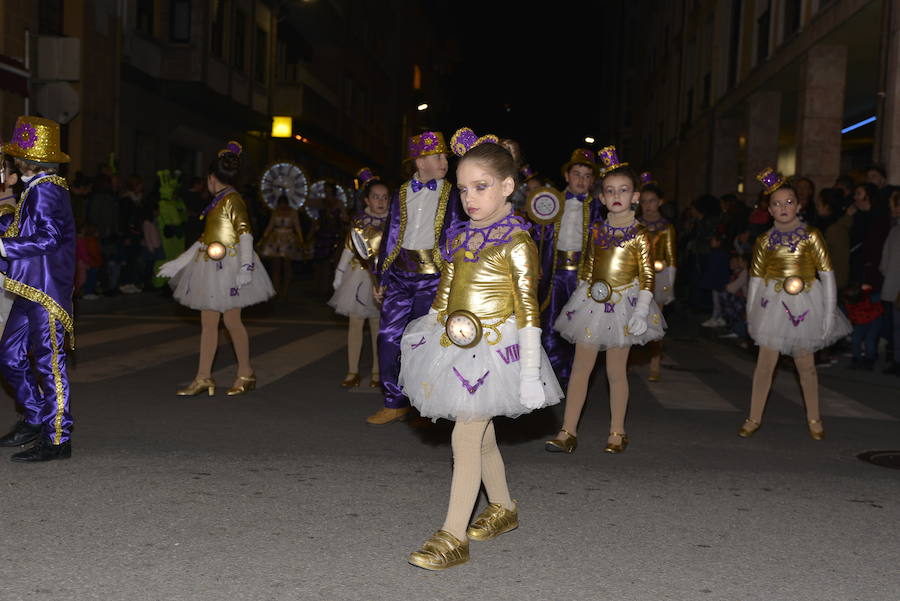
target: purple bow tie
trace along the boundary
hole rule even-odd
[[[429,180],[426,184],[416,179],[412,179],[411,184],[412,191],[415,193],[419,192],[423,187],[427,187],[429,190],[434,191],[437,189],[437,182],[435,179]]]
[[[568,200],[573,198],[577,198],[578,200],[583,202],[587,196],[587,194],[580,194],[576,195],[568,191],[566,191],[565,197],[567,201]]]

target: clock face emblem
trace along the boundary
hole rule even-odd
[[[350,233],[350,238],[352,246],[361,259],[366,260],[372,257],[374,253],[367,242],[362,230],[358,228],[351,228]]]
[[[542,225],[553,223],[560,219],[562,214],[562,202],[559,192],[549,187],[535,188],[528,194],[525,207],[528,214],[532,221]]]
[[[659,260],[655,260],[653,265],[655,273],[656,272],[662,272],[665,267],[665,263],[663,261]]]
[[[216,261],[220,260],[225,257],[226,252],[226,248],[221,242],[214,241],[208,245],[206,251],[209,258]]]
[[[791,295],[795,295],[801,293],[805,287],[805,282],[800,276],[790,276],[784,280],[782,286],[784,291]]]
[[[607,302],[612,297],[612,288],[605,280],[599,280],[590,286],[589,293],[592,299],[599,303]]]
[[[474,314],[465,310],[458,310],[450,314],[447,318],[445,326],[446,335],[453,344],[462,348],[470,348],[478,344],[481,339],[483,331],[481,323],[478,317]]]
[[[280,162],[270,165],[264,172],[260,181],[260,195],[267,206],[274,210],[277,206],[281,197],[286,197],[289,206],[296,210],[301,208],[305,205],[309,192],[308,178],[302,169],[296,164],[289,162]]]

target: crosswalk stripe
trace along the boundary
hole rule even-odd
[[[658,382],[647,382],[647,388],[656,400],[666,409],[685,410],[703,410],[737,412],[737,408],[725,399],[713,388],[691,373],[681,370],[666,369],[664,364],[662,371],[662,380]],[[636,365],[631,368],[646,380],[649,370],[649,365]],[[676,363],[670,356],[663,354],[664,363]]]
[[[180,327],[171,323],[144,323],[104,329],[97,331],[88,331],[84,334],[76,333],[76,348],[81,349],[131,338],[177,328]]]
[[[72,383],[90,383],[127,375],[184,357],[195,356],[199,353],[199,336],[192,332],[192,335],[171,340],[124,353],[115,354],[69,366],[69,378]],[[248,332],[251,338],[274,331],[274,327],[261,328],[249,327]],[[226,335],[220,331],[219,345],[231,344]]]
[[[897,421],[897,418],[871,408],[821,384],[820,381],[819,390],[821,413],[826,416]],[[802,391],[799,384],[793,374],[779,374],[777,369],[773,381],[772,390],[776,391],[798,405],[803,405]],[[752,374],[755,367],[754,363],[728,352],[719,352],[713,353],[710,348],[710,355],[714,354],[715,359],[742,373],[747,374],[752,379]]]
[[[281,346],[251,358],[257,379],[257,388],[261,388],[278,380],[346,346],[347,338],[346,331],[342,329],[326,329]],[[218,381],[227,382],[235,377],[235,368],[233,365],[216,371],[212,376]]]

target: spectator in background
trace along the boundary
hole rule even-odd
[[[684,225],[682,229],[685,233],[683,240],[685,250],[681,255],[686,258],[682,263],[682,271],[687,277],[685,283],[689,286],[688,295],[675,295],[688,299],[691,306],[703,309],[711,307],[711,300],[708,293],[703,292],[700,285],[707,268],[708,259],[712,249],[712,240],[716,234],[721,214],[720,201],[714,196],[706,194],[695,199],[685,217]]]
[[[769,197],[763,190],[759,194],[756,205],[748,217],[748,225],[750,241],[752,245],[760,234],[768,230],[771,226],[772,218],[769,212]]]
[[[884,245],[880,265],[880,270],[884,277],[881,297],[886,310],[884,314],[892,316],[892,325],[890,335],[892,339],[894,353],[890,360],[890,366],[883,372],[900,376],[900,363],[897,356],[897,350],[900,346],[900,189],[894,187],[890,199],[891,218],[893,224]]]
[[[119,253],[119,206],[113,190],[113,182],[109,174],[102,171],[94,178],[92,191],[87,204],[87,221],[96,227],[103,257],[103,268],[99,275],[105,291],[110,294],[117,294],[121,264],[121,259]]]
[[[140,283],[144,289],[155,289],[154,274],[156,273],[157,263],[161,263],[166,258],[163,250],[161,237],[157,227],[158,211],[156,207],[145,206],[143,212],[141,225],[142,239],[141,237]]]
[[[142,291],[138,285],[141,281],[138,264],[141,254],[141,248],[142,232],[141,227],[144,199],[144,185],[143,180],[139,175],[133,174],[128,178],[125,191],[119,198],[120,238],[120,250],[123,264],[120,276],[120,283],[119,290],[126,294],[133,294]]]
[[[850,321],[853,327],[852,334],[852,354],[851,369],[859,369],[872,370],[877,360],[878,352],[877,345],[884,312],[883,306],[877,300],[877,295],[868,284],[861,285],[854,283],[845,288],[843,294],[843,301]]]
[[[722,297],[722,313],[729,332],[719,337],[726,338],[740,338],[745,341],[748,337],[748,330],[746,318],[746,298],[748,290],[749,276],[749,255],[735,254],[731,256],[729,265],[731,273],[730,280],[726,285]]]
[[[841,174],[836,179],[833,187],[840,192],[842,198],[841,211],[842,212],[853,203],[853,194],[856,184],[853,178],[849,175],[845,174]]]
[[[750,208],[734,194],[726,194],[721,197],[720,203],[722,214],[722,221],[724,226],[725,246],[730,248],[733,244],[736,237],[742,232],[746,230],[750,211]]]
[[[820,191],[816,201],[817,227],[823,232],[830,254],[836,282],[836,286],[839,290],[844,288],[848,282],[849,269],[850,239],[849,227],[851,220],[842,218],[844,201],[842,191],[836,188],[825,188]]]
[[[76,266],[75,295],[85,300],[92,300],[98,298],[97,289],[98,273],[103,264],[103,259],[100,242],[97,233],[97,228],[89,223],[84,223],[78,230],[76,238]]]
[[[198,239],[203,230],[203,224],[199,216],[210,200],[210,196],[205,181],[201,178],[196,176],[191,178],[189,186],[184,195],[184,202],[186,207],[187,217],[185,225],[185,240],[192,240]]]
[[[707,256],[703,273],[699,285],[699,289],[710,292],[712,301],[712,314],[710,318],[702,323],[702,327],[724,327],[726,323],[723,304],[726,286],[730,280],[731,272],[729,265],[729,254],[726,249],[724,237],[719,234],[712,237],[710,241],[710,251]]]
[[[87,207],[92,187],[91,180],[80,171],[78,171],[70,187],[70,194],[76,231],[80,231],[80,229],[87,219]]]
[[[815,197],[815,184],[809,177],[801,177],[796,179],[794,185],[799,205],[798,215],[802,221],[809,225],[815,225],[815,209],[814,205]]]
[[[878,189],[878,195],[871,200],[876,203],[881,202],[886,206],[890,197],[890,190],[887,184],[887,174],[885,169],[882,165],[874,164],[867,168],[866,173],[866,182],[872,184]]]

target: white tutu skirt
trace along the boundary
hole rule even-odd
[[[237,308],[241,308],[266,301],[275,294],[271,281],[259,257],[254,253],[254,269],[250,283],[239,288],[236,284],[237,275],[241,266],[239,244],[233,249],[229,249],[224,258],[218,262],[207,258],[205,245],[195,251],[187,250],[197,255],[168,282],[173,289],[173,297],[181,304],[196,310],[209,310],[223,312]]]
[[[580,343],[595,347],[602,351],[612,348],[640,345],[663,338],[666,324],[659,308],[655,301],[651,301],[648,314],[646,331],[638,337],[627,333],[627,325],[634,312],[640,290],[637,280],[626,288],[615,291],[608,303],[597,303],[588,293],[588,285],[581,281],[553,325],[563,338],[572,343]]]
[[[486,419],[498,416],[517,417],[535,410],[520,404],[520,364],[518,352],[518,330],[515,317],[510,317],[500,325],[501,340],[495,345],[488,344],[486,335],[474,348],[464,349],[454,345],[442,346],[440,341],[445,329],[433,312],[409,322],[401,341],[401,365],[398,383],[423,417],[465,421]],[[540,372],[545,394],[543,407],[558,403],[563,394],[546,354],[542,348]],[[493,340],[493,333],[485,330]]]
[[[671,267],[665,267],[662,271],[655,274],[654,293],[654,299],[657,305],[661,307],[670,304],[674,299],[674,288],[675,270]]]
[[[380,316],[380,309],[373,299],[373,279],[367,270],[358,266],[354,266],[348,269],[328,303],[338,314],[366,319]]]
[[[848,320],[836,306],[826,308],[824,300],[824,287],[816,280],[808,292],[792,295],[782,290],[777,292],[774,288],[777,281],[770,281],[761,291],[760,296],[753,307],[748,307],[748,323],[750,336],[758,345],[778,350],[781,354],[790,355],[806,352],[812,352],[829,346],[851,333],[852,327]],[[834,315],[833,324],[829,332],[824,330],[824,317],[827,311],[832,311]]]

